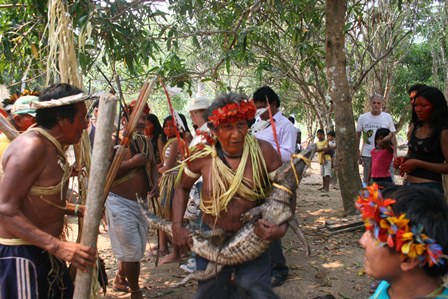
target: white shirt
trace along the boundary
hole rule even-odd
[[[385,112],[382,112],[378,115],[374,115],[370,112],[368,112],[363,114],[359,117],[356,132],[362,132],[361,137],[363,141],[363,148],[361,154],[361,156],[371,157],[371,152],[375,145],[375,136],[377,128],[388,128],[392,133],[396,131],[391,115]]]
[[[206,143],[206,141],[202,134],[195,134],[195,135],[191,141],[189,145],[189,147],[192,147],[200,143]],[[207,125],[207,123],[204,123],[201,127],[197,129],[198,133],[203,132],[209,133],[210,131]]]
[[[293,124],[285,117],[284,117],[279,110],[273,117],[275,124],[282,162],[287,162],[291,160],[291,155],[295,153],[296,144],[297,136],[297,131]],[[273,131],[270,123],[267,127],[254,134],[256,138],[269,142],[277,152],[277,146],[274,137]],[[263,120],[260,119],[256,122]]]

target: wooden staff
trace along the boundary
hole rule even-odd
[[[14,139],[20,135],[20,134],[9,121],[3,114],[0,114],[0,131],[2,131],[10,141],[14,140]]]
[[[81,244],[92,247],[96,247],[97,243],[99,226],[103,211],[103,203],[100,199],[104,194],[104,187],[106,179],[104,175],[107,171],[109,167],[108,160],[112,146],[112,135],[114,128],[114,117],[116,110],[116,104],[119,99],[115,96],[110,94],[106,94],[100,97],[100,109],[99,118],[97,122],[97,130],[95,135],[91,167],[88,188],[87,192],[86,213],[83,224],[83,231],[81,239]],[[74,296],[73,298],[83,299],[90,298],[93,269],[89,267],[87,272],[77,271]]]
[[[129,145],[130,145],[131,137],[143,112],[146,102],[153,89],[154,85],[156,81],[157,77],[149,83],[146,81],[140,91],[139,97],[136,102],[136,105],[131,114],[128,122],[127,122],[123,132],[123,137],[120,141],[120,143],[109,170],[107,175],[106,182],[104,189],[103,199],[102,204],[104,205],[105,201],[114,181],[117,172],[123,160],[125,152]]]

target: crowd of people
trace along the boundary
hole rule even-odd
[[[138,205],[137,198],[152,198],[156,200],[155,210],[162,218],[172,222],[172,238],[162,230],[158,232],[157,256],[162,256],[161,264],[186,261],[180,268],[190,272],[205,270],[209,261],[199,255],[189,254],[191,227],[204,232],[219,229],[232,236],[244,225],[241,215],[262,203],[272,186],[272,177],[281,165],[289,162],[298,149],[297,142],[300,132],[280,110],[280,97],[267,85],[255,90],[252,98],[236,93],[221,94],[212,101],[204,97],[193,97],[187,107],[195,132],[190,132],[185,116],[176,112],[160,121],[146,103],[106,201],[107,224],[113,253],[119,263],[112,287],[118,291],[129,292],[132,298],[143,298],[139,282],[141,260],[146,254],[148,227]],[[445,96],[436,88],[420,84],[410,88],[412,118],[408,131],[409,147],[405,157],[397,156],[396,130],[391,116],[383,111],[384,97],[375,93],[370,99],[371,111],[360,116],[356,129],[358,142],[363,141],[359,155],[364,167],[362,181],[368,186],[357,199],[357,206],[366,224],[366,232],[359,241],[366,252],[366,273],[381,281],[373,298],[409,298],[408,294],[419,297],[447,294],[448,290],[442,287],[442,277],[447,271],[448,238],[448,208],[444,200],[442,175],[448,173],[448,111]],[[66,202],[68,178],[76,173],[64,154],[67,147],[78,142],[87,128],[93,148],[96,129],[95,119],[101,114],[97,106],[93,106],[93,118],[89,121],[83,90],[61,82],[46,88],[37,96],[23,96],[14,103],[9,119],[20,135],[13,140],[0,136],[1,177],[0,184],[0,298],[18,298],[18,294],[26,291],[33,298],[72,298],[74,285],[69,276],[66,262],[83,271],[94,266],[97,256],[96,248],[65,241],[63,237],[65,215],[82,216],[85,212],[85,206]],[[281,241],[288,227],[287,223],[277,225],[261,219],[255,224],[255,234],[272,242],[268,250],[255,259],[224,268],[215,278],[199,282],[195,298],[210,298],[210,291],[218,289],[220,298],[231,298],[235,293],[235,285],[249,294],[255,285],[276,298],[270,288],[282,285],[287,279],[289,272]],[[328,192],[336,167],[336,132],[319,129],[317,133],[317,149],[322,177],[321,192]],[[134,100],[126,106],[120,123],[125,125],[137,104]],[[405,177],[405,186],[394,186],[392,165]],[[119,135],[112,138],[116,144],[123,136]]]

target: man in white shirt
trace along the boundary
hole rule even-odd
[[[283,163],[290,161],[291,155],[295,153],[297,136],[297,131],[293,124],[279,111],[280,100],[277,94],[268,86],[263,86],[255,91],[253,98],[255,104],[257,108],[257,113],[259,116],[253,127],[257,127],[257,122],[266,122],[266,126],[254,133],[255,137],[269,142],[273,146],[275,150],[279,151]],[[272,268],[271,270],[272,286],[275,287],[282,285],[285,281],[289,272],[282,250],[281,240],[276,240],[271,243],[270,251]],[[275,141],[273,129],[270,121],[269,112],[266,108],[268,103],[274,120],[278,143]],[[263,113],[259,114],[258,111]],[[262,112],[262,110],[267,110]]]
[[[295,153],[297,135],[297,131],[293,124],[279,111],[280,101],[278,95],[267,85],[256,90],[253,97],[255,104],[258,110],[265,108],[267,108],[267,100],[269,103],[270,109],[272,113],[275,124],[278,142],[278,148],[275,140],[269,117],[269,111],[267,110],[262,113],[255,124],[256,125],[258,121],[267,121],[267,126],[263,129],[255,133],[255,136],[259,139],[267,141],[278,151],[279,150],[283,162],[289,162],[291,158],[291,155]]]
[[[391,115],[382,111],[384,100],[383,96],[374,93],[370,99],[371,111],[363,114],[359,117],[356,130],[357,144],[359,146],[360,139],[362,133],[363,146],[361,151],[359,154],[363,164],[363,182],[369,184],[369,176],[371,165],[371,152],[375,145],[375,136],[377,128],[386,128],[390,130],[390,134],[383,139],[383,143],[392,141],[394,152],[394,157],[396,157],[396,152],[397,150],[396,145],[395,132],[396,130]]]

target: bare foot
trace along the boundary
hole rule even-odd
[[[320,191],[324,190],[324,187],[320,187],[322,188],[319,188],[316,190]]]
[[[126,278],[122,276],[117,274],[113,282],[113,290],[119,292],[126,292],[126,293],[130,291]]]
[[[160,264],[166,264],[170,263],[177,262],[181,261],[181,257],[175,252],[170,253],[170,254],[165,256],[160,262]]]

